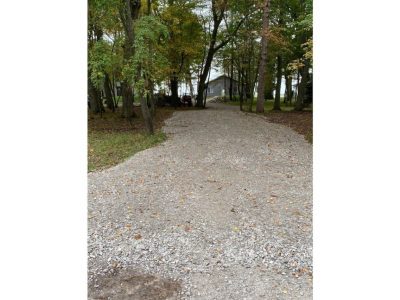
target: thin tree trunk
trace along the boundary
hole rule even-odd
[[[269,8],[270,0],[265,0],[264,4],[263,21],[262,35],[261,46],[261,52],[260,56],[259,69],[258,68],[259,73],[258,80],[259,78],[257,101],[256,113],[264,113],[264,101],[265,79],[266,68],[267,56],[267,33],[269,25]]]
[[[233,51],[231,54],[230,75],[229,92],[229,101],[233,102],[233,84],[234,68],[234,60]]]
[[[112,94],[112,98],[115,110],[117,107],[117,103],[115,91],[115,86],[114,77],[110,82],[110,87]]]
[[[282,59],[281,55],[278,55],[277,58],[277,77],[276,88],[275,99],[274,103],[273,110],[277,110],[279,111],[281,110],[280,105],[280,92],[281,88],[282,72]]]
[[[300,78],[300,70],[297,71],[297,76],[296,89],[295,98],[295,102],[297,102],[299,90]]]
[[[106,100],[107,107],[113,112],[115,112],[114,100],[113,100],[111,88],[111,82],[108,74],[106,74],[105,77],[104,88]]]
[[[191,75],[190,70],[187,75],[187,79],[186,80],[189,86],[190,91],[190,95],[193,100],[194,94],[194,89],[191,77]]]
[[[154,84],[150,79],[149,82],[149,89],[150,91],[148,95],[147,96],[148,103],[150,104],[150,112],[152,117],[155,117],[156,111],[156,105],[154,97]]]
[[[240,91],[239,96],[240,107],[240,111],[243,111],[243,106],[244,90],[244,76],[243,78],[244,74],[243,75],[244,71],[243,69],[242,69],[240,77],[241,79]]]

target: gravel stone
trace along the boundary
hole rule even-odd
[[[109,169],[88,174],[88,265],[89,299],[312,299],[312,147],[302,136],[285,126],[267,122],[263,116],[239,112],[237,107],[214,103],[207,110],[176,111],[162,129],[170,136],[163,144],[136,154],[123,163]]]

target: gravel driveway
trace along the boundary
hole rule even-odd
[[[164,130],[170,138],[159,146],[140,152],[118,166],[99,172],[89,173],[88,202],[88,263],[89,299],[312,299],[312,147],[302,136],[285,126],[269,123],[261,116],[239,112],[237,107],[211,103],[209,109],[177,112],[167,121]]]

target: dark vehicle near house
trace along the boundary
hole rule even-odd
[[[178,97],[174,102],[174,100],[172,96],[161,93],[156,93],[158,94],[154,94],[154,98],[156,102],[156,105],[159,106],[163,107],[166,106],[178,107],[182,105],[183,105],[181,98]]]
[[[184,96],[183,94],[182,101],[181,99],[183,105],[190,107],[194,106],[193,105],[192,101],[192,97],[189,95],[185,94]]]

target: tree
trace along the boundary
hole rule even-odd
[[[205,103],[204,95],[204,91],[206,87],[206,81],[209,74],[214,56],[217,52],[219,50],[229,43],[238,30],[242,24],[246,17],[242,15],[240,19],[233,17],[231,23],[226,23],[226,35],[222,37],[221,41],[218,43],[217,36],[218,38],[219,29],[222,22],[225,18],[228,7],[228,0],[211,0],[211,20],[212,25],[207,29],[210,31],[210,35],[208,49],[204,52],[206,53],[205,57],[204,66],[201,71],[199,78],[198,85],[196,101],[196,107],[204,107]],[[234,2],[229,3],[234,7]]]
[[[147,132],[150,134],[154,134],[154,129],[152,115],[149,109],[148,97],[151,93],[152,89],[152,82],[160,80],[163,76],[162,70],[168,64],[167,60],[162,54],[159,47],[163,47],[168,34],[168,28],[162,23],[158,17],[148,15],[140,18],[136,23],[134,29],[135,34],[134,47],[134,53],[130,67],[130,72],[134,80],[135,87],[140,97],[142,114],[145,122]],[[152,48],[152,52],[148,50]]]
[[[263,22],[261,40],[261,49],[259,67],[259,73],[258,78],[259,82],[257,91],[258,93],[257,98],[257,102],[256,113],[264,113],[264,101],[265,77],[267,58],[267,35],[269,24],[269,18],[270,0],[265,0],[263,8]]]
[[[172,96],[172,100],[175,106],[179,103],[178,92],[179,81],[191,78],[191,68],[195,62],[201,59],[202,51],[202,45],[204,42],[204,36],[199,18],[193,11],[196,7],[195,2],[184,0],[170,0],[160,15],[162,22],[168,27],[169,39],[164,51],[169,63],[165,72],[169,79],[170,87]]]
[[[141,1],[137,0],[120,0],[119,11],[121,22],[122,22],[125,34],[125,42],[123,48],[124,52],[123,57],[124,57],[123,80],[121,84],[122,96],[123,104],[123,117],[130,118],[134,116],[133,104],[134,98],[134,94],[132,86],[132,79],[128,76],[129,72],[127,74],[126,69],[128,68],[134,54],[134,30],[133,28],[135,20],[137,20],[139,16],[139,12],[141,5]]]

